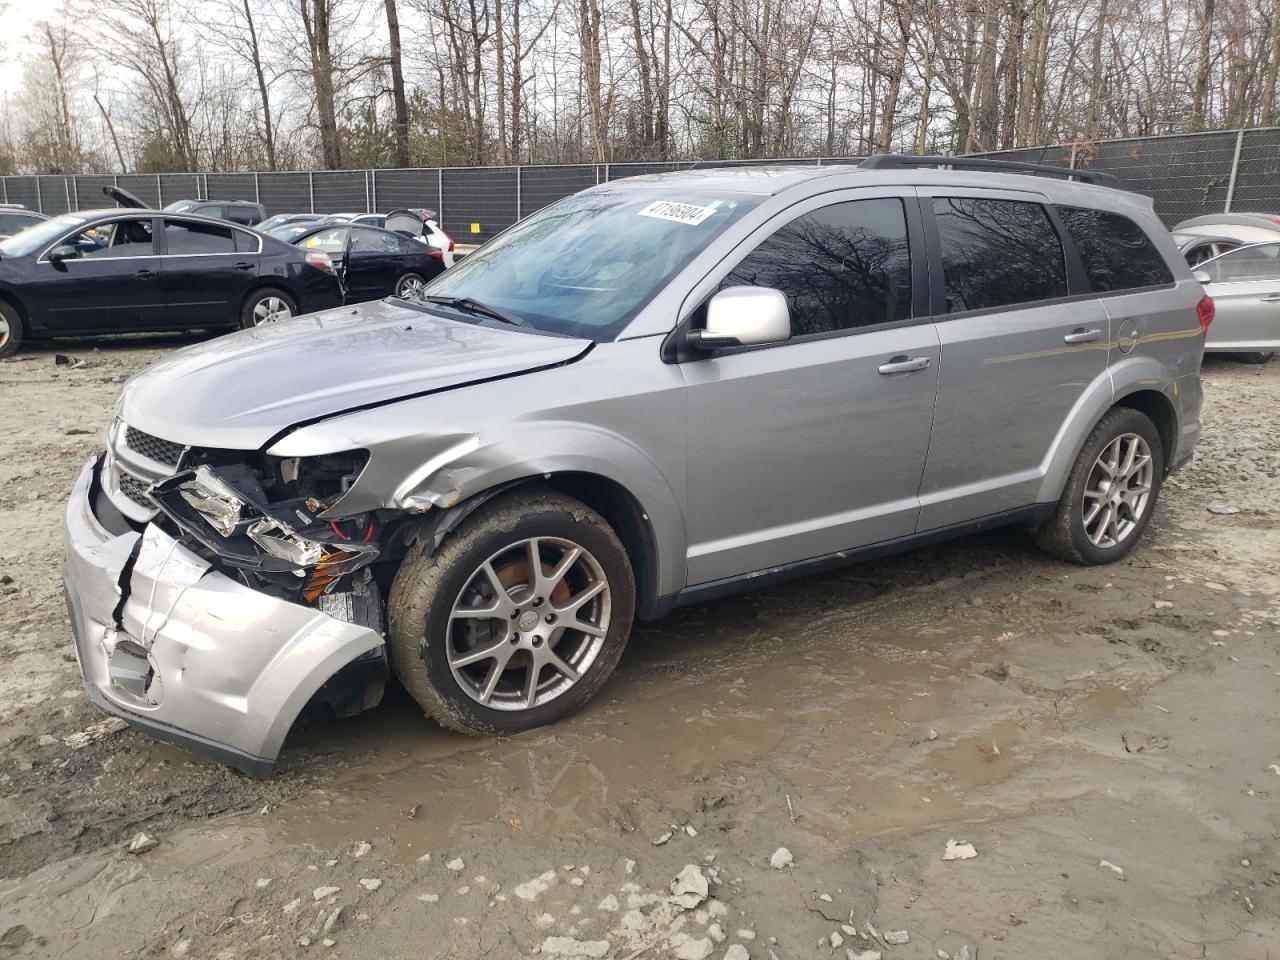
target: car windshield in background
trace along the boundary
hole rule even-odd
[[[614,339],[643,306],[712,239],[764,198],[750,195],[653,188],[622,187],[593,190],[566,199],[527,218],[442,275],[429,286],[431,296],[469,299],[516,318],[541,331],[606,341]]]
[[[189,200],[183,200],[170,203],[163,208],[165,211],[182,213],[191,211],[197,206],[197,202]]]
[[[75,227],[85,222],[85,218],[74,214],[68,214],[43,221],[0,243],[0,257],[21,257],[31,254],[57,239]]]

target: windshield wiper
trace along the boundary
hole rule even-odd
[[[473,299],[468,297],[454,297],[430,295],[420,298],[427,302],[450,306],[516,326],[529,327],[529,323],[524,319],[508,314],[503,313]]]

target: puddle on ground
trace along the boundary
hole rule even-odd
[[[395,856],[406,862],[492,823],[528,836],[576,835],[604,843],[615,837],[636,802],[635,828],[657,834],[667,827],[659,818],[680,805],[691,813],[699,796],[728,791],[734,828],[746,828],[781,796],[752,794],[756,780],[793,787],[795,816],[838,845],[990,812],[966,794],[1011,776],[1018,768],[1020,744],[1040,726],[1024,729],[1005,706],[981,734],[925,743],[929,726],[973,728],[973,705],[948,702],[977,664],[999,655],[1010,639],[1003,626],[923,622],[889,632],[856,606],[824,615],[710,616],[703,609],[638,633],[620,671],[584,711],[560,724],[504,740],[469,740],[435,726],[397,689],[380,709],[352,720],[321,725],[299,734],[292,748],[342,757],[341,772],[322,788],[271,813],[271,839],[331,848],[384,836],[394,841]],[[1074,714],[1096,715],[1131,702],[1135,695],[1109,685],[1072,700]]]

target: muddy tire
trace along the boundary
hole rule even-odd
[[[1054,514],[1036,533],[1036,544],[1046,552],[1061,559],[1085,565],[1095,565],[1119,561],[1133,549],[1153,515],[1164,473],[1164,451],[1158,430],[1147,416],[1132,408],[1116,407],[1103,416],[1090,434],[1076,460]]]
[[[294,316],[298,312],[296,303],[292,296],[280,289],[271,286],[252,290],[243,303],[239,320],[240,329],[248,329]]]
[[[5,301],[0,301],[0,358],[8,357],[14,355],[20,347],[24,337],[24,326],[21,318],[16,309]]]
[[[398,678],[427,714],[444,726],[472,736],[511,734],[561,720],[581,708],[597,691],[618,664],[631,632],[635,603],[634,576],[625,550],[606,520],[577,500],[552,492],[505,495],[478,509],[429,557],[416,545],[403,560],[391,587],[388,611],[390,655]]]

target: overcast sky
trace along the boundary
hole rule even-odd
[[[20,84],[23,71],[18,61],[27,47],[27,40],[36,20],[45,9],[44,5],[33,0],[14,0],[0,16],[0,67],[0,90],[14,91]]]

